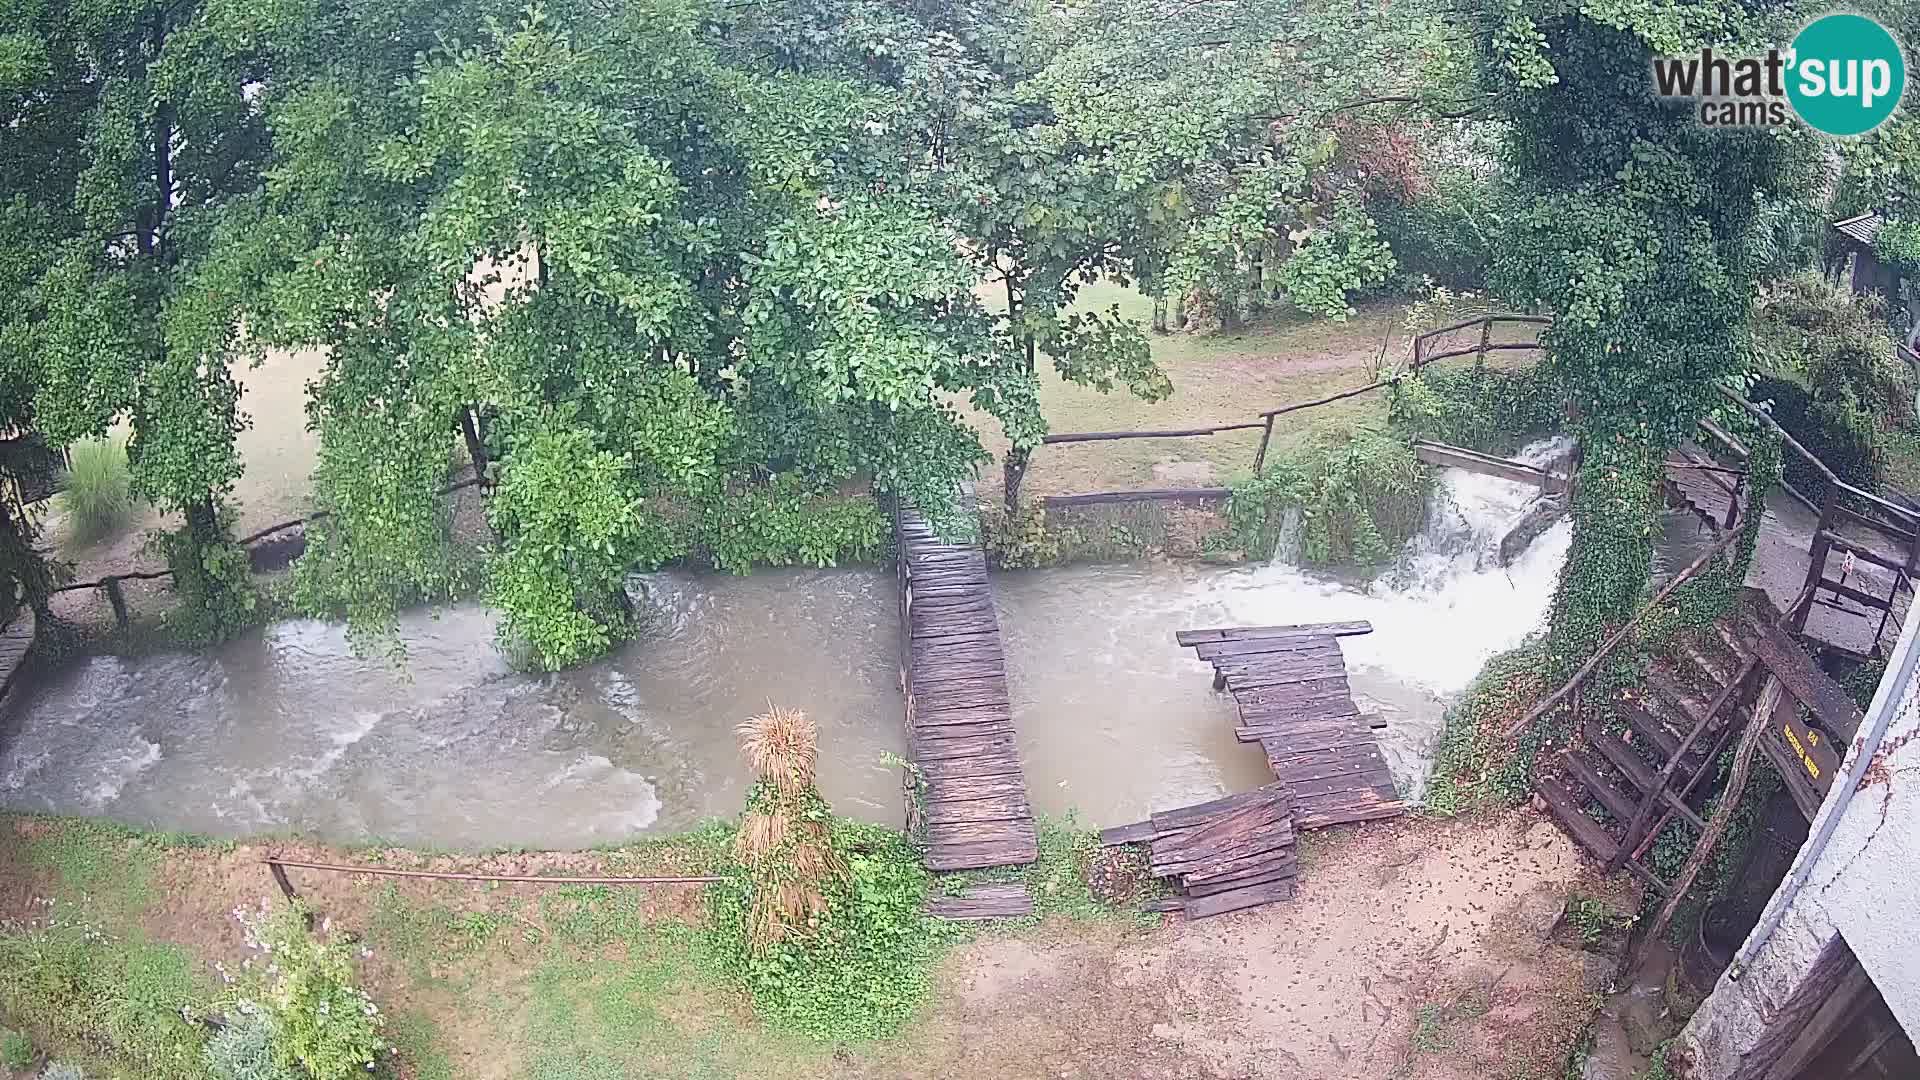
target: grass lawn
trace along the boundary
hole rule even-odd
[[[1344,324],[1276,308],[1233,334],[1181,332],[1152,336],[1153,357],[1174,383],[1174,395],[1159,403],[1146,403],[1120,390],[1104,394],[1065,382],[1043,361],[1041,403],[1052,432],[1176,429],[1257,420],[1259,412],[1367,385],[1381,365],[1389,369],[1404,364],[1411,346],[1402,300],[1368,303]],[[1250,472],[1261,432],[1252,430],[1195,438],[1133,440],[1048,446],[1037,451],[1022,489],[1034,495],[1165,486],[1205,486]],[[1385,421],[1385,396],[1375,392],[1280,418],[1275,431],[1276,452],[1322,434]],[[1103,282],[1083,289],[1079,302],[1088,309],[1118,305],[1122,315],[1146,323],[1151,301],[1134,290]],[[1007,446],[993,421],[975,417],[990,452],[1000,457]],[[995,467],[982,477],[982,490],[998,492],[1002,478]],[[1506,353],[1495,365],[1532,362],[1532,353]],[[1503,332],[1496,341],[1532,340],[1523,327]]]

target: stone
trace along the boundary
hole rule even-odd
[[[1535,824],[1528,829],[1524,839],[1527,846],[1536,849],[1548,847],[1554,844],[1559,838],[1559,832],[1556,826],[1549,822],[1542,821]],[[1539,800],[1539,796],[1535,795],[1534,799]]]
[[[1501,566],[1508,566],[1521,555],[1529,545],[1563,516],[1566,510],[1565,501],[1555,497],[1542,497],[1534,503],[1502,539],[1498,549],[1498,561]]]

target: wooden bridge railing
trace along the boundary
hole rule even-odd
[[[1043,435],[1041,446],[1158,438],[1203,438],[1230,432],[1260,429],[1262,433],[1253,462],[1254,475],[1262,474],[1278,417],[1345,400],[1385,388],[1407,374],[1414,373],[1435,361],[1473,355],[1483,364],[1489,352],[1539,350],[1537,342],[1494,342],[1494,328],[1503,325],[1547,325],[1551,317],[1508,313],[1494,313],[1467,319],[1421,334],[1413,340],[1411,358],[1404,369],[1373,380],[1364,385],[1306,401],[1287,404],[1257,414],[1254,419],[1196,428],[1064,433]],[[1042,497],[1042,505],[1051,508],[1098,503],[1145,501],[1194,501],[1226,497],[1226,487],[1197,487],[1082,493]],[[1476,327],[1480,329],[1478,344],[1450,348],[1435,348],[1446,336]]]

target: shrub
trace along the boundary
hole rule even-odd
[[[1289,508],[1300,512],[1300,558],[1309,565],[1378,564],[1393,556],[1423,525],[1433,472],[1418,461],[1407,442],[1380,431],[1361,429],[1346,436],[1310,444],[1304,449],[1272,456],[1264,473],[1234,484],[1226,512],[1242,549],[1252,558],[1272,558],[1279,544]]]
[[[1496,232],[1494,185],[1461,168],[1437,172],[1428,188],[1408,197],[1383,196],[1369,200],[1368,207],[1378,224],[1379,231],[1406,274],[1416,279],[1423,276],[1450,288],[1483,288],[1492,259],[1490,236]]]
[[[239,1015],[209,1041],[205,1050],[205,1063],[214,1080],[297,1080],[294,1072],[275,1058],[272,1028],[262,1015]]]
[[[1027,504],[1011,515],[1002,506],[983,507],[981,511],[981,538],[987,559],[994,568],[1006,570],[1035,568],[1054,565],[1062,559],[1060,539],[1049,530],[1046,510],[1037,505]]]
[[[33,1063],[35,1056],[35,1050],[31,1039],[22,1032],[7,1029],[0,1031],[0,1064],[11,1070],[23,1070]]]
[[[1562,399],[1552,374],[1543,364],[1518,371],[1504,371],[1478,366],[1444,368],[1436,365],[1417,375],[1399,380],[1388,390],[1389,420],[1395,430],[1409,436],[1429,439],[1504,457],[1529,441],[1555,433],[1566,421]]]
[[[257,1019],[271,1032],[272,1058],[282,1066],[295,1066],[307,1080],[340,1080],[365,1074],[389,1047],[381,1036],[385,1021],[375,1004],[353,982],[353,968],[349,944],[338,938],[324,940],[309,930],[305,908],[289,904],[253,920],[243,919],[251,946],[266,954],[268,975],[257,988],[259,999],[241,998],[234,1009],[245,1020]]]
[[[744,574],[757,565],[797,565],[832,566],[840,562],[869,559],[885,551],[888,521],[871,498],[842,496],[815,488],[793,473],[782,473],[765,483],[735,488],[701,510],[696,545],[718,570]]]
[[[232,509],[221,505],[216,512],[216,535],[210,540],[196,535],[190,524],[174,530],[150,533],[147,548],[163,557],[172,573],[173,590],[182,602],[179,610],[171,616],[172,630],[184,641],[191,644],[209,644],[231,638],[258,620],[265,609],[252,581],[248,553],[229,539],[235,518]]]
[[[1868,491],[1876,489],[1885,472],[1885,457],[1872,425],[1862,415],[1832,404],[1818,401],[1801,385],[1781,377],[1760,378],[1749,391],[1750,400],[1770,404],[1774,420],[1845,482]],[[1783,475],[1787,482],[1816,500],[1823,497],[1827,486],[1823,477],[1797,454],[1787,454],[1783,459]]]
[[[62,499],[71,519],[74,538],[81,543],[90,543],[112,532],[124,523],[132,506],[129,466],[124,444],[117,439],[83,439],[69,447],[70,467]]]
[[[818,732],[802,712],[776,708],[741,725],[742,747],[757,778],[732,846],[735,868],[713,894],[712,936],[723,965],[748,990],[761,1014],[772,1024],[822,1039],[875,1038],[896,1032],[925,992],[938,932],[922,912],[929,879],[911,846],[895,831],[835,819],[813,786]]]

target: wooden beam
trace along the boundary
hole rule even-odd
[[[1544,489],[1556,486],[1559,478],[1545,469],[1456,447],[1424,440],[1416,440],[1412,445],[1416,457],[1426,463],[1443,467],[1454,467],[1473,472],[1538,486]]]
[[[1373,630],[1370,622],[1365,620],[1341,622],[1180,630],[1175,633],[1176,642],[1182,647],[1191,647],[1199,644],[1232,640],[1244,640],[1325,636],[1337,637],[1367,634]]]
[[[1200,487],[1202,488],[1148,489],[1132,491],[1111,491],[1048,496],[1042,498],[1042,505],[1048,509],[1088,505],[1156,501],[1191,502],[1225,499],[1231,495],[1231,489],[1223,487]]]

